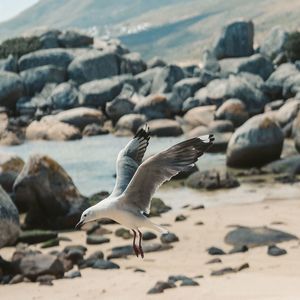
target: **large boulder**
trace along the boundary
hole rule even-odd
[[[171,116],[171,112],[168,101],[167,100],[167,96],[162,94],[152,94],[140,100],[135,107],[134,110],[135,113],[146,115],[147,119],[156,119],[167,118]]]
[[[63,49],[42,49],[44,50],[40,50],[33,52],[29,53],[23,56],[19,59],[19,67],[20,71],[23,71],[29,69],[47,65],[54,65],[54,66],[66,69],[71,62],[74,58],[74,56],[70,51]]]
[[[5,71],[17,73],[18,71],[18,62],[16,58],[12,55],[11,54],[5,59],[0,59],[0,71]]]
[[[154,76],[151,88],[151,93],[167,93],[171,92],[174,85],[177,82],[184,78],[184,74],[183,70],[179,67],[175,65],[170,65],[160,69],[159,70]]]
[[[285,51],[284,47],[286,42],[288,38],[288,32],[283,29],[282,27],[278,26],[272,28],[270,32],[265,36],[260,46],[259,50],[263,55],[267,56],[272,59],[275,59],[277,55]]]
[[[265,83],[263,87],[264,92],[271,96],[274,99],[278,99],[282,98],[283,94],[283,88],[285,81],[299,74],[299,71],[295,65],[291,63],[286,63],[281,65],[273,72]]]
[[[0,184],[7,193],[12,193],[12,190],[14,182],[18,175],[21,171],[24,165],[24,161],[21,158],[14,154],[10,153],[0,153]]]
[[[98,124],[102,125],[105,119],[103,113],[99,110],[91,108],[83,107],[77,107],[79,108],[75,108],[60,112],[54,116],[55,120],[77,127],[82,130],[86,125],[95,123]]]
[[[238,127],[242,125],[249,117],[249,113],[248,113],[245,105],[241,100],[237,99],[229,99],[223,103],[218,109],[215,114],[215,118],[219,120],[228,120],[232,122],[235,127]]]
[[[122,88],[125,83],[134,83],[135,82],[134,78],[130,75],[123,75],[121,76],[116,76],[111,78],[107,78],[99,80],[95,80],[81,85],[80,87],[80,91],[82,95],[80,100],[80,104],[85,106],[96,107],[105,107],[107,102],[111,101],[119,95],[122,90]]]
[[[227,165],[233,167],[254,167],[261,166],[279,158],[281,154],[283,146],[284,136],[282,131],[275,121],[274,121],[264,113],[253,117],[250,119],[235,131],[230,140],[227,150]]]
[[[94,40],[93,37],[91,37],[85,34],[78,31],[72,30],[67,30],[58,35],[58,42],[61,47],[66,48],[74,48],[87,47],[93,44]]]
[[[89,206],[86,198],[82,196],[74,184],[71,178],[61,166],[55,161],[49,157],[44,155],[34,155],[29,158],[15,182],[14,186],[16,203],[27,207],[28,211],[25,220],[25,226],[29,229],[33,228],[48,229],[73,229],[80,217],[82,212]]]
[[[33,254],[31,255],[27,255],[21,259],[20,264],[20,270],[22,275],[34,281],[40,276],[45,275],[52,275],[56,278],[62,278],[64,274],[64,268],[63,264],[56,256],[47,254]]]
[[[118,121],[118,119],[122,117],[124,115],[129,114],[132,112],[135,105],[131,100],[131,99],[126,97],[120,96],[119,96],[112,101],[107,103],[106,102],[106,106],[105,111],[107,115],[114,123]]]
[[[198,126],[208,126],[214,119],[214,115],[216,110],[216,106],[212,105],[208,106],[202,106],[194,108],[188,111],[184,116],[184,121],[192,128],[194,128]]]
[[[145,116],[141,114],[129,114],[122,116],[118,121],[115,128],[118,130],[125,130],[129,131],[133,133],[136,133],[139,127],[146,123],[146,119],[147,120]]]
[[[21,77],[23,80],[26,93],[29,96],[33,96],[37,93],[41,92],[47,83],[56,83],[58,84],[66,81],[67,75],[65,69],[57,67],[50,65],[28,69],[20,73]]]
[[[25,135],[27,139],[32,140],[55,140],[62,141],[79,139],[81,138],[81,134],[79,130],[73,126],[70,125],[63,122],[59,121],[52,117],[45,117],[38,121],[33,121],[26,129]]]
[[[274,70],[273,64],[272,64],[271,60],[260,54],[255,54],[249,57],[237,58],[229,58],[223,59],[219,62],[221,66],[222,73],[231,73],[236,74],[242,72],[246,72],[255,74],[260,76],[264,80],[266,80]]]
[[[238,57],[249,56],[253,54],[254,25],[252,21],[246,21],[240,20],[242,21],[236,21],[224,26],[221,32],[215,40],[213,46],[213,52],[218,59],[230,57]]]
[[[73,108],[79,105],[79,92],[76,87],[72,84],[68,82],[60,84],[58,86],[54,88],[50,97],[50,101],[51,101],[53,109],[63,110]]]
[[[6,246],[13,245],[18,238],[20,232],[19,217],[18,211],[13,202],[0,185],[0,248]]]
[[[227,99],[233,98],[237,98],[241,100],[246,106],[246,108],[250,115],[257,114],[263,112],[265,104],[268,102],[268,97],[256,86],[246,77],[237,75],[230,75],[228,79],[216,79],[210,82],[206,87],[202,88],[195,94],[194,99],[198,100],[199,105],[215,105],[219,106],[224,103]]]
[[[16,104],[17,100],[23,96],[24,92],[24,88],[22,80],[19,75],[16,74],[11,72],[4,71],[0,71],[0,106],[5,106],[11,109],[14,109]]]
[[[172,93],[171,97],[168,98],[168,101],[171,111],[176,114],[180,112],[181,112],[182,106],[184,101],[188,98],[194,96],[195,92],[201,88],[203,86],[200,78],[186,78],[179,81],[174,85],[172,89]]]
[[[151,135],[156,136],[162,137],[175,136],[179,136],[183,134],[183,132],[181,128],[179,123],[177,121],[168,119],[159,119],[155,120],[152,120],[147,123],[150,129],[150,131]]]
[[[129,73],[133,75],[143,72],[147,69],[147,66],[145,62],[141,59],[141,55],[140,54],[135,52],[131,52],[122,56],[121,60],[120,69],[120,73],[122,74]]]
[[[120,73],[119,66],[119,60],[118,56],[112,53],[104,53],[97,51],[91,51],[79,56],[75,58],[69,66],[68,69],[69,78],[79,84],[94,80],[118,75]]]

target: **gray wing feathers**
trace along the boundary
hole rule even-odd
[[[212,135],[201,138],[194,138],[175,145],[165,151],[159,153],[148,159],[140,165],[129,184],[124,193],[125,195],[124,201],[127,201],[142,211],[148,212],[151,199],[157,188],[166,181],[170,180],[174,176],[180,172],[185,170],[194,165],[194,164],[203,153],[211,146],[214,139]]]
[[[143,157],[148,145],[150,137],[147,125],[145,128],[139,130],[135,136],[120,152],[117,159],[116,172],[117,176],[116,179],[116,183],[113,191],[111,196],[116,196],[121,195],[124,191],[138,168],[142,161]]]

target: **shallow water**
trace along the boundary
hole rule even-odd
[[[102,190],[111,191],[113,188],[115,180],[114,176],[115,172],[115,161],[119,152],[127,143],[131,137],[116,137],[112,135],[103,135],[101,136],[84,138],[81,140],[63,142],[51,141],[30,141],[18,146],[0,147],[0,152],[8,152],[17,154],[26,161],[30,155],[38,154],[47,154],[63,166],[70,175],[82,194],[89,195],[98,192]],[[165,149],[174,144],[183,140],[185,137],[160,138],[152,137],[146,153],[146,157]],[[218,165],[224,161],[224,155],[218,154],[205,154],[199,161],[199,165],[206,169]]]

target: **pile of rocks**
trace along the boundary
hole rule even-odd
[[[59,235],[57,231],[43,230],[29,230],[21,231],[19,237],[15,234],[13,239],[10,239],[9,242],[15,243],[17,238],[18,243],[10,260],[5,260],[0,255],[0,284],[14,284],[22,282],[38,282],[43,285],[52,285],[53,280],[65,278],[66,279],[81,277],[81,270],[88,268],[102,270],[117,269],[121,267],[110,259],[123,258],[127,258],[128,256],[135,255],[131,244],[124,246],[114,247],[106,254],[100,250],[92,253],[88,256],[86,254],[88,250],[86,246],[69,244],[60,250],[55,250],[45,253],[42,249],[59,246],[60,241],[71,242],[71,239]],[[86,244],[97,245],[110,242],[111,240],[105,236],[113,233],[95,222],[86,227]],[[169,250],[174,247],[169,244],[173,241],[165,241],[161,238],[161,243],[148,241],[144,243],[144,253]],[[153,232],[147,232],[144,237],[144,241],[158,238]],[[120,228],[115,231],[116,235],[125,230]],[[6,235],[6,242],[8,242],[9,235]],[[40,250],[36,250],[39,243]],[[3,223],[0,224],[3,228]],[[1,244],[4,241],[0,240]]]
[[[20,158],[14,155],[7,154],[5,155],[0,155],[0,227],[0,247],[14,245],[18,239],[20,231],[19,213],[26,213],[25,217],[21,224],[23,229],[53,229],[58,230],[73,229],[85,209],[90,206],[88,198],[82,196],[74,184],[71,178],[61,166],[55,161],[49,157],[40,155],[36,155],[29,158],[25,164]]]
[[[52,285],[53,280],[64,278],[70,279],[72,278],[81,277],[80,269],[91,268],[104,270],[109,269],[119,269],[120,267],[116,264],[110,261],[104,259],[104,255],[102,251],[96,251],[89,256],[85,257],[87,249],[85,246],[75,245],[66,246],[62,251],[53,251],[48,254],[45,254],[40,251],[32,250],[25,245],[19,244],[10,261],[5,260],[0,257],[1,284],[14,284],[22,282],[38,282],[43,285]]]
[[[173,64],[168,64],[157,58],[145,63],[138,53],[132,53],[117,40],[104,41],[99,38],[95,39],[76,31],[45,30],[30,33],[39,40],[39,49],[17,57],[11,55],[0,60],[0,115],[1,119],[0,144],[19,144],[25,139],[67,140],[80,138],[84,135],[95,135],[113,132],[117,135],[131,135],[147,121],[155,136],[176,136],[186,133],[191,136],[215,132],[217,139],[214,151],[225,151],[229,142],[228,153],[228,165],[237,167],[260,166],[280,157],[284,137],[294,137],[296,148],[300,149],[299,111],[300,91],[300,80],[299,62],[288,62],[285,48],[290,33],[279,27],[273,28],[258,49],[254,49],[254,26],[252,22],[243,20],[230,23],[225,26],[210,49],[204,52],[202,65],[191,65],[183,67]]]

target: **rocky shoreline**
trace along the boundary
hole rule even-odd
[[[152,135],[161,137],[180,136],[192,137],[212,133],[217,137],[212,153],[226,153],[226,164],[214,169],[194,170],[187,174],[181,174],[173,181],[178,185],[201,191],[211,191],[237,188],[248,180],[253,185],[248,194],[258,191],[259,185],[269,180],[269,188],[277,182],[298,185],[300,170],[300,58],[293,43],[300,37],[295,33],[290,33],[279,27],[274,28],[259,47],[254,48],[254,24],[250,21],[237,21],[226,25],[210,49],[204,52],[202,64],[183,66],[169,64],[158,58],[145,63],[138,53],[132,53],[117,41],[95,39],[75,31],[46,30],[29,37],[22,37],[3,42],[0,47],[0,145],[18,145],[28,140],[54,140],[63,141],[80,139],[84,136],[111,134],[118,136],[132,136],[146,122],[150,128]],[[81,245],[72,244],[66,230],[73,229],[84,209],[107,196],[109,191],[102,191],[90,197],[82,195],[69,175],[58,162],[46,155],[40,154],[32,156],[25,162],[18,156],[0,152],[0,247],[14,246],[7,257],[0,257],[0,284],[9,284],[33,282],[49,285],[56,279],[81,277],[81,269],[119,269],[120,265],[111,260],[133,256],[132,249],[127,245],[115,243],[115,237],[126,239],[132,235],[125,228],[117,228],[108,220],[88,226],[80,237]],[[275,245],[282,242],[297,240],[297,229],[294,235],[264,227],[264,223],[256,230],[254,224],[240,223],[240,228],[249,228],[241,236],[248,236],[250,240],[234,243],[225,238],[225,242],[235,247],[225,252],[238,253],[248,252],[259,234],[262,241],[261,246],[268,246],[267,254],[274,256],[286,254],[286,250]],[[188,223],[191,215],[193,220],[204,207],[201,203],[194,207],[183,207],[181,213],[175,216],[161,199],[157,198],[152,202],[151,216],[156,217],[163,213],[168,216],[171,226],[178,228],[178,223]],[[145,253],[158,252],[158,257],[165,257],[163,252],[176,251],[176,245],[183,244],[177,231],[170,230],[171,234],[159,237],[151,232],[144,233],[144,240],[161,239],[154,242],[145,242]],[[198,286],[200,277],[166,274],[148,293],[158,293],[178,286]],[[218,276],[237,273],[250,267],[248,263],[240,262],[231,266],[215,270],[209,275]],[[208,255],[225,255],[224,250],[210,244]],[[90,245],[100,245],[106,249],[90,253]],[[143,273],[143,269],[135,268],[137,273]],[[194,226],[203,226],[202,220]],[[50,247],[55,250],[47,252]]]
[[[25,139],[66,140],[79,139],[83,136],[87,136],[111,133],[118,135],[133,135],[139,127],[148,122],[154,136],[177,136],[184,133],[190,136],[212,132],[217,134],[222,145],[217,151],[224,151],[233,131],[232,143],[255,127],[260,135],[265,136],[263,146],[255,136],[249,141],[254,151],[264,151],[264,157],[269,157],[268,149],[278,148],[269,160],[279,158],[283,138],[294,138],[296,146],[299,150],[299,85],[299,59],[297,51],[297,43],[300,35],[296,32],[288,32],[279,27],[273,28],[259,47],[254,47],[254,24],[250,21],[235,21],[225,26],[209,50],[204,51],[201,64],[182,66],[167,63],[157,57],[146,63],[138,53],[132,53],[126,47],[116,40],[103,40],[91,37],[76,31],[47,30],[32,32],[30,36],[17,38],[5,41],[0,45],[0,84],[1,128],[0,143],[4,145],[21,144]],[[250,164],[261,164],[267,161],[263,161]],[[256,114],[261,116],[253,119]]]

